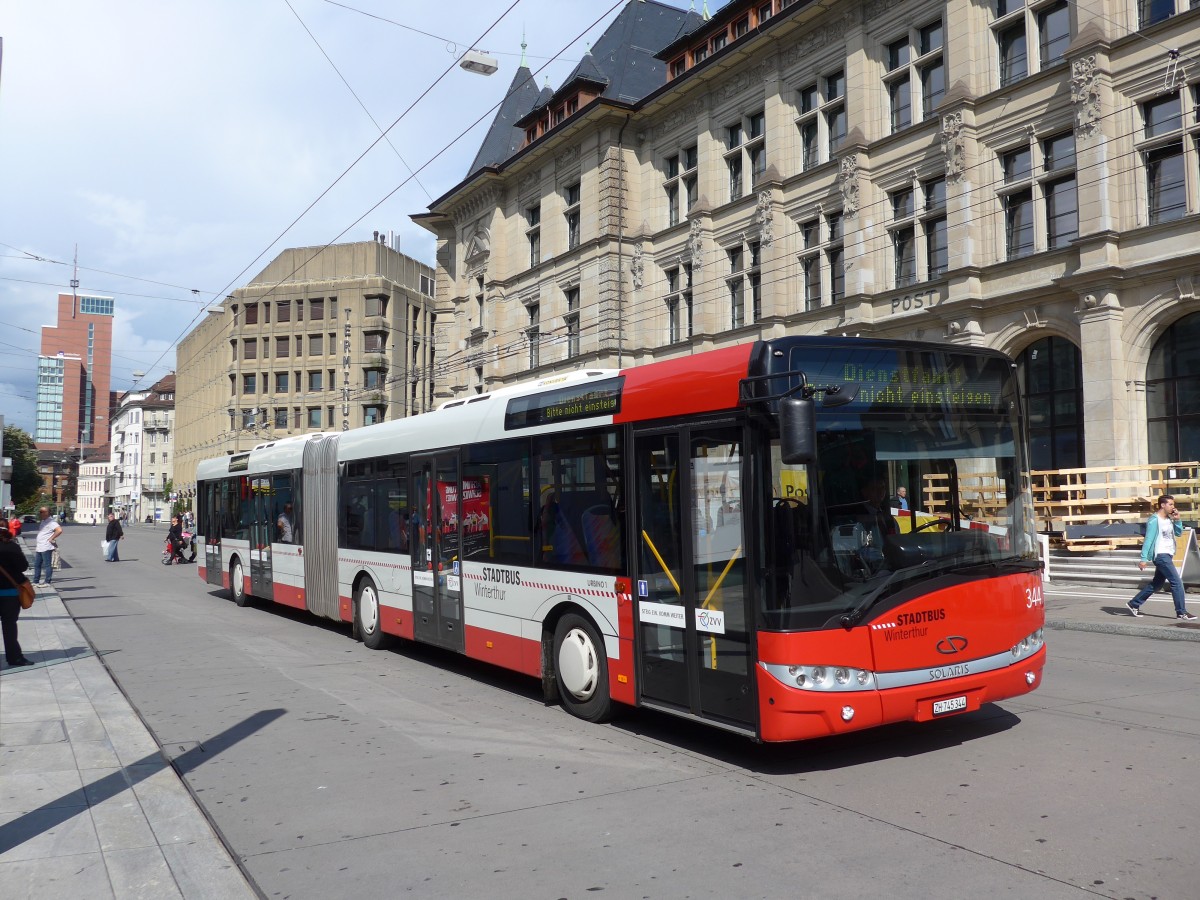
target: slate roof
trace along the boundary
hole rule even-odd
[[[664,84],[666,80],[666,65],[654,55],[665,47],[704,24],[704,18],[693,10],[683,10],[655,0],[630,0],[563,83],[563,89],[580,80],[603,87],[602,98],[629,103],[636,102]],[[469,177],[485,166],[499,166],[521,148],[525,138],[524,131],[514,125],[535,109],[544,106],[558,93],[546,87],[539,92],[530,69],[522,65],[518,70],[468,172]]]
[[[703,18],[693,10],[684,10],[652,0],[631,0],[596,42],[591,51],[595,66],[608,80],[608,86],[602,96],[608,99],[634,103],[666,82],[666,67],[664,62],[655,58],[657,51],[703,24]]]
[[[518,68],[492,123],[469,170],[470,175],[485,167],[498,165],[507,159],[522,146],[525,137],[523,129],[516,127],[515,123],[532,110],[537,104],[539,93],[533,74],[527,66],[522,65]]]

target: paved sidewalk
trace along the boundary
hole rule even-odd
[[[230,900],[260,896],[246,880],[177,773],[94,652],[52,586],[42,586],[32,608],[21,613],[18,631],[23,650],[36,666],[0,669],[0,884],[5,900],[71,898]]]
[[[1176,618],[1170,594],[1162,592],[1153,595],[1142,608],[1143,616],[1133,617],[1126,604],[1136,591],[1126,588],[1108,588],[1085,584],[1075,584],[1053,580],[1044,584],[1046,627],[1052,629],[1084,631],[1119,634],[1169,640],[1200,641],[1200,621],[1181,621]],[[1189,592],[1186,602],[1188,611],[1200,616],[1200,596]]]

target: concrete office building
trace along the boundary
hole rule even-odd
[[[650,0],[627,4],[563,85],[538,92],[528,68],[519,69],[467,176],[414,219],[437,235],[438,322],[447,333],[446,398],[582,366],[631,365],[784,334],[849,334],[995,348],[1016,357],[1027,386],[1035,468],[1129,465],[1200,458],[1200,415],[1195,374],[1200,368],[1200,258],[1195,254],[1200,196],[1195,106],[1200,99],[1200,13],[1183,0],[1039,0],[1025,4],[947,0],[732,1],[708,19]]]
[[[57,300],[57,324],[42,327],[34,438],[41,451],[70,451],[75,457],[107,458],[113,316],[115,303],[112,298],[87,295],[59,294]]]
[[[273,438],[309,432],[344,430],[430,410],[433,400],[434,345],[433,269],[392,249],[377,233],[372,241],[285,250],[249,283],[226,298],[180,344],[177,351],[178,382],[176,483],[182,491],[195,490],[195,464],[205,458],[247,449]]]

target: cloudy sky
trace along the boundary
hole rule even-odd
[[[524,32],[529,67],[557,86],[623,4],[623,0],[212,0],[194,4],[149,0],[3,0],[0,23],[0,416],[32,432],[40,326],[54,323],[57,293],[68,290],[77,246],[81,291],[115,297],[113,389],[127,390],[140,370],[144,386],[174,368],[174,346],[209,304],[250,280],[284,247],[369,239],[373,231],[395,231],[401,251],[432,264],[433,238],[408,219],[461,180],[518,65]],[[455,67],[457,56],[474,44],[499,59],[500,71],[489,78]],[[690,0],[665,0],[686,9]]]

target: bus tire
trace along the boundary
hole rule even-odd
[[[244,571],[240,559],[235,557],[230,567],[230,588],[232,599],[238,607],[246,607],[250,601],[249,596],[245,590],[244,581]]]
[[[382,630],[382,616],[378,590],[371,578],[366,577],[361,580],[355,595],[355,619],[356,629],[364,645],[369,649],[376,650],[385,649],[390,643],[390,636]]]
[[[562,704],[568,712],[587,721],[600,722],[610,717],[612,704],[609,691],[607,657],[603,640],[590,620],[576,613],[568,613],[559,620],[555,629],[554,652],[555,679]]]

